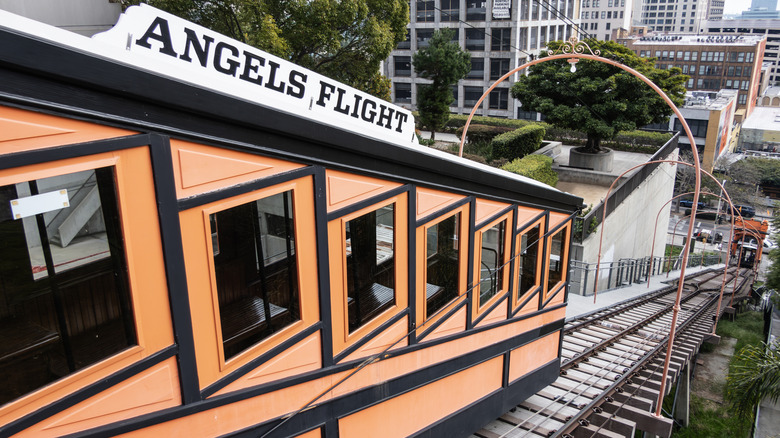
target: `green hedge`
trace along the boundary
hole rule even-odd
[[[619,151],[644,153],[653,154],[671,139],[673,134],[666,132],[654,132],[650,131],[634,130],[635,131],[620,132],[615,139],[606,140],[602,140],[601,146]],[[545,123],[541,123],[547,128],[545,140],[552,141],[559,141],[566,145],[579,146],[585,146],[587,139],[587,134],[574,130],[561,128]]]
[[[501,169],[525,176],[549,185],[555,187],[558,181],[558,175],[551,169],[553,159],[544,155],[529,155],[522,158],[516,159],[509,163],[501,167]]]
[[[533,125],[527,125],[513,131],[496,136],[491,142],[493,157],[495,159],[504,158],[510,160],[528,155],[540,148],[545,132],[545,128],[538,124]]]
[[[469,128],[469,132],[471,131],[471,127],[475,124],[507,127],[515,129],[534,123],[526,120],[510,119],[482,116],[475,116],[472,120]],[[465,126],[466,120],[468,119],[468,115],[450,115],[450,119],[446,123],[444,127],[454,131],[457,128]]]
[[[495,126],[476,124],[470,124],[467,134],[467,139],[469,143],[478,142],[488,142],[500,134],[512,131],[514,128],[501,126]],[[461,127],[456,130],[456,134],[458,137],[462,137],[463,127]]]

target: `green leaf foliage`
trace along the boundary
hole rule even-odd
[[[504,158],[510,160],[523,157],[532,153],[540,148],[545,132],[545,128],[538,124],[533,125],[528,125],[512,131],[494,137],[491,143],[492,146],[493,158]]]
[[[433,81],[430,85],[418,89],[417,102],[420,124],[432,132],[439,130],[449,118],[449,105],[454,100],[450,87],[467,74],[470,68],[470,54],[462,50],[457,42],[453,41],[454,29],[444,28],[435,31],[427,47],[420,50],[414,54],[412,62],[414,69],[418,76]]]
[[[606,63],[580,59],[573,74],[570,70],[571,65],[564,59],[540,63],[530,67],[528,76],[521,76],[512,88],[512,95],[520,101],[524,110],[540,112],[546,116],[546,121],[561,128],[584,131],[587,135],[586,151],[597,152],[602,139],[613,139],[619,131],[631,131],[645,125],[665,121],[672,114],[672,110],[652,88],[630,73]],[[654,68],[653,60],[641,58],[625,47],[611,41],[590,40],[586,40],[592,49],[601,51],[602,56],[618,61],[644,75],[661,88],[676,105],[682,105],[685,93],[684,85],[688,78],[677,68],[666,70]],[[549,43],[550,50],[556,50],[562,43],[558,41]],[[548,56],[547,52],[541,52],[540,57]]]
[[[378,73],[380,64],[405,37],[409,14],[408,2],[403,0],[143,0],[148,4],[315,71],[333,79],[388,100],[390,96],[389,82]],[[123,7],[140,3],[142,0],[122,0]]]
[[[775,403],[780,397],[780,354],[777,350],[780,345],[776,344],[771,347],[765,344],[759,346],[749,345],[739,351],[735,357],[735,363],[732,367],[727,379],[726,396],[736,413],[742,417],[750,416],[757,405],[766,398]]]
[[[482,116],[473,116],[470,127],[476,124],[491,126],[496,126],[509,127],[515,129],[531,124],[538,123],[526,120],[501,118]],[[464,127],[469,115],[461,115],[451,114],[449,119],[444,127],[451,128],[455,128]]]
[[[494,137],[507,132],[511,132],[514,128],[502,126],[495,126],[475,124],[471,124],[467,132],[468,141],[469,143],[476,142],[490,142]],[[463,127],[461,127],[456,130],[456,134],[458,137],[462,137]]]
[[[501,169],[531,178],[554,187],[558,181],[558,176],[552,169],[552,158],[544,155],[529,155],[525,157],[516,159],[501,167]]]

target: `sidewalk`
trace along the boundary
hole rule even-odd
[[[596,297],[596,304],[593,296],[583,296],[571,294],[568,297],[568,301],[566,313],[566,319],[568,320],[584,314],[610,307],[618,303],[644,295],[661,289],[667,287],[679,278],[679,271],[672,271],[667,279],[666,274],[657,275],[650,278],[650,284],[649,289],[647,282],[633,284],[629,286],[608,290],[599,292]],[[692,274],[705,270],[714,269],[722,269],[726,266],[724,264],[701,267],[690,267],[686,269],[686,276]]]

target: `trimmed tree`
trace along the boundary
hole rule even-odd
[[[633,75],[617,67],[599,61],[581,60],[576,64],[576,72],[570,72],[571,65],[564,59],[536,64],[530,68],[528,76],[522,76],[512,87],[512,96],[520,101],[524,110],[539,112],[547,117],[545,121],[562,128],[582,131],[587,134],[587,143],[583,151],[587,153],[599,153],[601,139],[612,139],[621,131],[630,131],[646,125],[666,121],[673,112],[656,92]],[[685,93],[684,85],[688,78],[679,68],[664,70],[655,68],[653,59],[641,58],[627,48],[612,41],[600,41],[591,39],[585,41],[594,50],[600,50],[603,57],[616,60],[646,76],[666,93],[677,106],[682,105]],[[559,40],[547,44],[551,50],[556,50],[563,44]],[[548,52],[542,51],[540,57],[548,56]]]
[[[417,99],[417,107],[419,114],[420,124],[430,130],[432,140],[436,130],[444,126],[449,117],[449,106],[454,99],[450,87],[464,77],[470,69],[470,54],[460,48],[457,42],[453,41],[454,29],[444,28],[435,31],[427,47],[420,50],[413,55],[413,64],[415,72],[421,77],[432,81],[432,83],[418,88]]]

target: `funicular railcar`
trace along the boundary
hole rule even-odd
[[[572,218],[582,200],[536,182],[416,145],[411,113],[148,6],[130,8],[112,31],[91,40],[0,11],[0,371],[0,436],[120,435],[185,436],[456,436],[469,434],[558,376]]]

